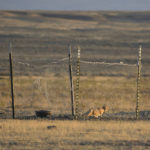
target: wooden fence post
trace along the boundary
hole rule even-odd
[[[140,94],[141,80],[141,66],[142,68],[141,61],[142,51],[142,47],[140,44],[139,49],[138,63],[138,70],[137,83],[137,95],[136,108],[136,119],[139,119],[139,108]]]
[[[10,42],[9,49],[9,57],[10,71],[10,76],[11,90],[12,104],[12,118],[15,119],[15,113],[14,100],[14,96],[13,83],[13,72],[12,59],[12,45]]]
[[[75,112],[74,107],[74,88],[73,84],[72,71],[72,59],[71,46],[69,46],[69,51],[68,55],[69,59],[69,72],[70,82],[70,86],[71,100],[72,114],[73,117],[75,114],[74,110]]]
[[[77,62],[76,74],[77,78],[76,81],[76,86],[75,99],[76,108],[75,109],[75,116],[77,120],[78,118],[79,112],[78,112],[79,98],[79,89],[80,75],[80,47],[78,46]]]

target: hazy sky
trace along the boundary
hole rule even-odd
[[[150,10],[150,0],[0,0],[0,9],[15,9],[19,10],[24,9],[24,10],[28,9],[28,10],[32,9],[49,10],[132,10],[130,11],[139,10]]]

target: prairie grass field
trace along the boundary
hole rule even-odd
[[[38,149],[47,150],[51,149],[58,150],[58,149],[63,150],[67,150],[84,149],[91,150],[96,149],[94,150],[105,149],[114,150],[127,149],[146,150],[150,149],[150,121],[144,121],[114,121],[59,121],[37,120],[1,120],[0,125],[0,149],[3,150],[11,150],[9,149],[22,150],[20,149],[29,150]],[[57,126],[54,128],[49,129],[48,126]]]
[[[14,78],[14,87],[15,103],[16,117],[22,118],[26,116],[35,116],[35,111],[40,109],[47,110],[51,110],[53,115],[71,115],[71,106],[70,89],[69,76],[44,76],[46,77],[40,76],[18,76]],[[79,96],[80,94],[79,105],[79,112],[81,116],[91,108],[101,107],[104,105],[108,106],[109,110],[106,114],[106,117],[112,118],[112,115],[116,114],[118,117],[122,117],[135,118],[136,98],[136,77],[113,77],[91,76],[80,76],[80,89]],[[0,115],[0,117],[5,118],[11,118],[11,103],[10,86],[10,82],[9,77],[3,77],[0,81],[0,108],[2,111],[4,113]],[[150,118],[149,110],[150,104],[149,102],[150,96],[149,92],[150,88],[150,77],[143,77],[141,80],[141,88],[139,108],[141,112],[141,119]],[[74,80],[74,85],[75,87],[76,76],[72,79]]]
[[[68,56],[68,45],[71,44],[73,56],[75,61],[77,50],[77,46],[81,47],[81,60],[119,63],[122,62],[129,64],[137,64],[138,48],[141,43],[143,48],[142,53],[142,72],[144,76],[149,76],[150,50],[149,52],[150,44],[150,11],[140,12],[133,12],[89,11],[69,11],[71,12],[63,11],[11,11],[0,11],[0,66],[1,66],[0,75],[8,75],[8,56],[9,42],[12,42],[13,55],[15,74],[22,75],[32,74],[33,75],[44,75],[45,73],[52,74],[62,74],[66,73],[65,66],[51,63]],[[96,65],[88,65],[84,64],[82,68],[82,75],[91,75],[114,76],[133,76],[135,73],[135,67]],[[29,64],[33,66],[28,68],[29,72],[26,71],[26,66],[19,63],[20,62]]]
[[[0,107],[0,150],[35,150],[39,149],[46,150],[52,149],[57,150],[75,150],[79,149],[94,150],[104,149],[113,150],[129,149],[138,150],[150,150],[150,52],[150,11],[136,12],[102,11],[20,11],[0,10]],[[76,84],[76,66],[77,48],[79,45],[81,49],[79,106],[79,120],[73,120],[71,113],[70,86],[68,68],[68,48],[71,44],[73,59],[72,57],[73,76],[74,88]],[[139,45],[142,45],[142,62],[139,110],[140,120],[135,120],[136,99],[137,85],[137,65]],[[15,115],[16,119],[12,121],[11,98],[8,53],[10,49],[8,45],[12,42],[12,52],[14,83]],[[101,107],[104,105],[108,106],[108,111],[99,119],[88,118],[84,115],[89,109]],[[43,119],[37,118],[34,112],[38,110],[46,110],[51,111],[53,117]],[[104,61],[107,64],[97,64]],[[82,63],[86,61],[91,63]],[[120,65],[124,63],[128,65]]]

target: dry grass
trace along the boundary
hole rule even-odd
[[[85,149],[88,150],[109,149],[109,150],[113,149],[117,150],[122,149],[150,149],[150,122],[139,121],[131,122],[99,121],[51,121],[37,120],[33,121],[7,120],[0,120],[0,149],[3,150],[13,149],[17,150],[24,149],[30,150],[31,149],[39,149],[46,150],[51,149],[58,150],[56,149],[65,150]],[[49,129],[46,127],[51,125],[55,125],[57,127],[53,129]]]
[[[35,115],[35,110],[44,109],[51,110],[53,114],[71,114],[71,107],[69,81],[69,76],[62,76],[58,77],[54,76],[45,76],[37,77],[33,76],[19,77],[19,76],[14,78],[15,105],[16,111],[16,115],[18,116],[31,115]],[[79,110],[82,115],[84,113],[91,108],[102,107],[105,103],[109,108],[108,114],[114,113],[123,112],[135,112],[136,102],[136,78],[116,77],[99,77],[101,76],[93,77],[88,76],[84,78],[84,76],[80,78],[80,93]],[[3,109],[11,108],[9,78],[5,78],[0,80],[0,84],[4,86],[0,86],[0,98],[1,96],[0,108]],[[149,92],[150,88],[149,80],[148,76],[147,78],[142,78],[141,85],[141,89],[140,110],[142,111],[149,110],[150,105],[149,100],[150,96]]]
[[[119,62],[122,61],[126,63],[134,64],[137,63],[138,44],[142,42],[143,50],[142,58],[143,68],[143,74],[148,75],[150,70],[149,59],[150,53],[149,49],[150,45],[150,22],[149,20],[150,12],[109,12],[103,11],[87,12],[72,11],[68,12],[50,11],[0,11],[0,39],[1,37],[0,46],[0,65],[2,70],[0,73],[4,75],[8,74],[8,44],[10,40],[13,44],[13,56],[16,60],[15,65],[15,73],[17,74],[26,75],[28,67],[18,64],[18,61],[25,62],[33,65],[28,73],[35,75],[43,75],[46,71],[47,74],[56,73],[62,74],[62,73],[66,72],[66,67],[55,64],[52,65],[51,62],[67,56],[68,50],[68,44],[71,44],[73,48],[73,55],[75,56],[77,44],[81,46],[81,59],[92,61]],[[132,67],[97,65],[86,65],[84,64],[82,68],[82,74],[87,75],[118,75],[134,75],[136,70]]]
[[[149,67],[150,27],[149,16],[150,12],[69,12],[43,11],[0,11],[0,39],[0,67],[1,65],[0,75],[4,76],[0,78],[0,117],[8,117],[11,110],[10,89],[10,82],[8,77],[3,77],[8,74],[8,44],[10,40],[13,42],[13,48],[14,84],[15,100],[16,116],[18,117],[35,115],[35,110],[44,109],[51,110],[53,114],[71,114],[70,100],[69,79],[67,75],[68,66],[67,63],[57,64],[51,64],[56,60],[67,57],[68,43],[71,43],[73,47],[73,56],[76,57],[76,45],[81,45],[81,59],[92,61],[119,62],[121,61],[133,64],[137,63],[137,54],[138,42],[142,43],[143,47],[142,63],[143,65],[142,72],[145,76],[150,74]],[[147,121],[137,121],[133,122],[119,121],[65,121],[23,120],[4,120],[0,119],[0,150],[40,149],[45,150],[53,149],[55,150],[60,149],[64,150],[79,149],[93,150],[100,149],[119,149],[150,149],[150,123]],[[79,109],[81,114],[85,112],[92,107],[100,107],[105,103],[109,108],[108,114],[112,114],[122,112],[135,112],[136,98],[136,68],[130,67],[81,64],[81,74],[87,77],[81,76]],[[150,93],[150,78],[143,77],[142,80],[140,110],[149,110],[150,106]],[[57,127],[51,130],[46,127],[54,124]],[[111,77],[113,75],[128,76],[126,77]],[[18,62],[30,63],[30,65],[23,65]],[[108,75],[109,77],[100,77],[100,75]],[[53,73],[58,76],[52,76]],[[2,115],[1,111],[5,112]]]

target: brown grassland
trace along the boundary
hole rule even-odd
[[[137,150],[150,149],[150,54],[150,12],[123,12],[91,11],[80,12],[76,11],[71,12],[43,11],[0,11],[0,107],[0,150],[35,150],[39,149],[44,150],[54,149],[69,150],[84,149],[89,150],[109,149],[107,150],[133,149]],[[67,57],[68,53],[68,44],[72,44],[73,62],[73,77],[75,85],[76,54],[77,46],[81,45],[81,60],[94,61],[102,61],[112,63],[118,63],[123,62],[129,64],[137,64],[137,56],[139,43],[143,45],[142,58],[142,70],[141,87],[139,107],[140,111],[140,120],[135,121],[137,67],[114,65],[101,65],[85,64],[81,63],[79,114],[82,115],[91,108],[101,107],[105,104],[110,108],[100,120],[83,118],[79,120],[68,120],[64,117],[71,115],[70,88],[68,73],[68,66],[67,61],[61,61],[58,63],[53,63]],[[11,121],[11,102],[9,72],[8,46],[11,40],[13,47],[13,57],[14,87],[16,119]],[[35,117],[35,110],[50,110],[54,118],[40,119]],[[48,127],[50,126],[56,126],[56,128]]]
[[[70,88],[69,80],[69,76],[58,76],[60,77],[52,76],[39,77],[37,76],[21,76],[17,77],[14,77],[14,86],[15,102],[16,116],[21,117],[28,115],[35,115],[35,110],[44,109],[51,110],[53,115],[60,115],[71,114]],[[80,114],[83,114],[91,108],[101,107],[105,104],[109,109],[108,113],[111,114],[122,112],[126,112],[127,113],[131,112],[135,112],[136,104],[136,77],[132,78],[124,77],[111,77],[89,76],[80,76],[80,93],[79,110]],[[4,77],[0,81],[0,89],[1,93],[0,98],[1,99],[0,106],[1,110],[4,110],[4,114],[10,116],[11,105],[10,86],[10,82],[8,77]],[[141,111],[149,111],[150,104],[149,102],[150,96],[149,92],[150,88],[150,81],[149,77],[142,77],[141,80],[141,84],[140,103],[139,103]],[[133,113],[131,117],[136,117]],[[76,79],[74,76],[74,81]]]
[[[101,149],[118,150],[123,149],[146,150],[150,149],[150,122],[146,121],[137,121],[133,122],[115,121],[55,121],[33,120],[1,120],[0,125],[0,146],[1,150],[19,150],[23,149],[28,150],[38,149],[47,150],[51,149],[58,150],[58,149],[63,150],[73,150],[80,149],[93,150],[93,149],[97,150]],[[46,128],[51,125],[55,125],[57,128],[50,129]]]
[[[134,78],[118,77],[81,77],[79,109],[80,113],[82,114],[92,107],[97,107],[106,104],[109,108],[107,115],[102,118],[106,118],[108,114],[108,120],[102,119],[78,121],[72,120],[58,120],[40,119],[32,118],[35,114],[35,110],[43,109],[47,110],[51,110],[52,114],[57,115],[62,115],[71,114],[70,98],[68,77],[34,77],[29,78],[27,77],[20,77],[14,78],[15,84],[15,99],[16,117],[20,120],[0,119],[0,149],[5,150],[13,149],[17,150],[24,149],[30,150],[35,149],[41,149],[45,150],[54,149],[67,150],[85,149],[89,150],[108,149],[116,150],[123,149],[134,149],[139,150],[146,149],[150,149],[150,124],[149,120],[131,121],[127,119],[123,120],[121,118],[116,120],[112,119],[113,115],[121,112],[125,113],[124,118],[135,118],[136,94],[136,81]],[[1,110],[9,110],[0,115],[3,118],[11,117],[9,112],[11,107],[9,91],[7,94],[8,86],[8,78],[5,78],[5,82],[3,79],[3,87],[1,87],[1,101]],[[140,104],[140,111],[149,110],[149,94],[147,93],[149,90],[149,78],[144,78],[142,81],[142,92]],[[49,129],[48,126],[56,126],[56,128]],[[132,117],[129,116],[128,112],[133,112]],[[23,119],[26,115],[30,118],[26,120]],[[38,82],[40,78],[40,86]],[[47,90],[49,91],[47,96]]]

